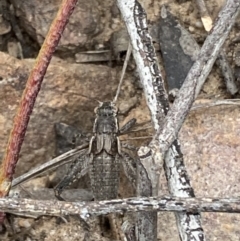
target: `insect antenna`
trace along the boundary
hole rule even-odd
[[[125,74],[129,59],[130,59],[130,56],[132,51],[132,47],[130,43],[130,41],[128,47],[127,51],[126,58],[125,58],[123,67],[120,80],[116,93],[116,94],[113,100],[113,103],[116,103],[118,97],[120,92],[121,87],[123,80]]]
[[[67,91],[70,93],[76,95],[81,96],[88,99],[95,101],[99,102],[97,103],[103,103],[101,101],[95,98],[90,97],[79,93],[71,92],[73,91]]]
[[[148,135],[148,136],[134,137],[129,137],[125,139],[121,139],[121,141],[122,141],[125,142],[123,141],[133,140],[137,140],[148,139],[152,139],[153,137],[153,135]]]

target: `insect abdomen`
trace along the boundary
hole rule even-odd
[[[119,180],[119,176],[120,164],[118,155],[109,155],[106,151],[102,151],[102,152],[95,156],[94,157],[91,164],[90,171],[90,175],[91,185],[93,193],[95,200],[99,200],[116,199],[118,194]]]

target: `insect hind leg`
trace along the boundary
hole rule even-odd
[[[124,172],[127,178],[131,184],[134,190],[136,191],[137,185],[136,180],[137,182],[137,164],[138,164],[137,160],[133,158],[127,153],[123,151],[121,154],[122,155],[122,159],[123,161],[121,163],[123,167]]]
[[[75,159],[75,160],[71,166],[70,170],[67,175],[64,176],[64,177],[57,185],[54,189],[54,191],[55,195],[58,200],[64,201],[64,200],[61,196],[61,194],[65,188],[66,188],[78,180],[82,177],[88,172],[90,159],[89,155],[83,155]]]

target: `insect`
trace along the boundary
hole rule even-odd
[[[134,164],[135,160],[131,158],[126,153],[121,150],[121,143],[119,139],[119,135],[124,134],[134,126],[136,122],[136,119],[132,119],[119,129],[119,125],[117,115],[118,110],[114,102],[108,102],[100,102],[99,106],[94,111],[96,115],[93,127],[93,134],[89,141],[89,147],[85,149],[84,153],[77,157],[71,166],[68,173],[55,188],[55,196],[60,200],[64,200],[61,196],[62,191],[68,186],[79,179],[84,175],[88,173],[90,177],[91,188],[95,200],[101,200],[114,199],[118,197],[119,182],[121,163],[127,177],[131,182],[134,188],[136,189],[136,180],[135,169],[136,165]],[[110,225],[116,239],[124,240],[124,239],[117,221],[115,215],[108,215]]]
[[[68,173],[55,188],[55,195],[59,200],[63,200],[61,193],[63,189],[80,178],[88,172],[90,177],[91,187],[95,200],[104,200],[117,198],[119,183],[120,164],[122,164],[126,175],[135,186],[136,177],[133,177],[133,173],[128,170],[134,168],[129,166],[130,163],[127,157],[128,155],[121,150],[121,145],[119,135],[124,134],[135,125],[137,119],[132,119],[128,122],[120,129],[117,117],[118,110],[115,104],[118,97],[123,78],[131,51],[131,47],[129,45],[121,77],[115,97],[113,101],[99,102],[99,106],[94,111],[96,116],[93,127],[93,134],[89,141],[89,147],[83,155],[78,156],[73,163],[73,164]]]
[[[99,106],[95,110],[96,117],[93,128],[93,135],[89,142],[89,146],[85,151],[85,153],[76,158],[69,172],[55,188],[55,195],[59,200],[63,200],[61,193],[64,188],[76,181],[88,172],[90,175],[91,186],[94,197],[97,200],[104,200],[117,198],[119,183],[119,178],[120,166],[122,163],[127,176],[132,175],[127,172],[128,164],[126,158],[126,153],[122,153],[120,140],[118,136],[123,134],[134,126],[136,122],[136,119],[132,119],[128,122],[119,130],[119,126],[117,116],[117,108],[113,102],[100,102]]]

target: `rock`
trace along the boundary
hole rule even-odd
[[[25,172],[32,167],[40,164],[52,158],[55,154],[55,142],[54,123],[64,122],[91,132],[94,116],[93,110],[97,103],[79,95],[83,94],[101,100],[112,100],[119,78],[120,68],[112,69],[106,66],[96,65],[71,64],[54,58],[45,78],[32,115],[24,142],[16,172],[16,176]],[[239,167],[238,163],[239,151],[239,107],[234,106],[230,107],[223,106],[193,111],[185,122],[179,136],[188,173],[197,197],[210,196],[218,197],[239,196]],[[89,49],[107,42],[114,30],[106,26],[111,26],[111,8],[93,1],[87,2],[81,0],[70,21],[69,29],[65,32],[59,49],[71,54],[78,48]],[[1,100],[0,111],[0,156],[2,157],[15,113],[30,70],[33,64],[33,60],[25,60],[21,61],[0,52],[0,96]],[[19,1],[13,0],[14,6],[24,29],[41,44],[45,36],[51,20],[61,0],[51,1]],[[73,240],[103,240],[99,229],[92,229],[86,234],[78,219],[70,223],[64,223],[56,224],[55,218],[43,218],[34,222],[34,240],[47,237],[46,240]],[[239,218],[236,214],[202,213],[202,222],[208,240],[239,240]],[[125,78],[126,85],[120,96],[120,110],[126,114],[130,111],[129,117],[136,117],[141,123],[149,119],[149,113],[144,100],[139,98],[133,84],[136,79],[128,74]],[[173,213],[159,213],[159,240],[178,241],[179,238]],[[173,1],[168,3],[174,15],[181,19],[185,26],[189,26],[196,21],[196,10],[190,11],[191,1],[184,1],[180,6]],[[212,88],[204,87],[208,95],[218,96],[220,90],[225,93],[225,88],[221,87],[221,78],[208,78]],[[149,19],[153,22],[153,16],[156,18],[159,7],[159,1],[146,1],[146,5]],[[195,26],[194,37],[200,44],[205,37],[203,28]],[[211,0],[208,4],[210,12],[216,17],[219,3]],[[162,173],[161,189],[162,193],[167,193],[166,181]],[[113,16],[117,17],[118,13],[114,10]],[[219,76],[215,68],[213,70],[214,74]],[[115,21],[116,29],[119,21]],[[88,236],[95,233],[96,237]],[[86,19],[81,19],[83,14]],[[125,184],[121,189],[126,189]],[[155,9],[149,12],[150,8]]]
[[[63,34],[60,42],[58,46],[58,50],[67,50],[73,51],[77,48],[83,48],[87,45],[93,44],[93,37],[97,35],[101,32],[103,28],[103,24],[99,10],[99,6],[97,2],[92,0],[88,1],[82,0],[78,1],[77,5],[67,25]],[[15,8],[17,16],[19,17],[22,26],[29,35],[38,42],[39,45],[42,45],[51,23],[55,16],[61,3],[61,0],[47,0],[39,1],[35,0],[30,2],[28,1],[20,1],[14,0],[12,2]]]
[[[9,15],[8,2],[7,4],[6,0],[2,0],[0,3],[0,35],[3,35],[9,33],[11,30],[11,25],[9,21]]]
[[[186,77],[199,51],[199,47],[195,40],[185,28],[181,26],[177,19],[163,6],[161,13],[161,18],[159,21],[159,39],[160,45],[164,66],[166,73],[166,78],[168,85],[169,91],[176,88],[180,88]]]

